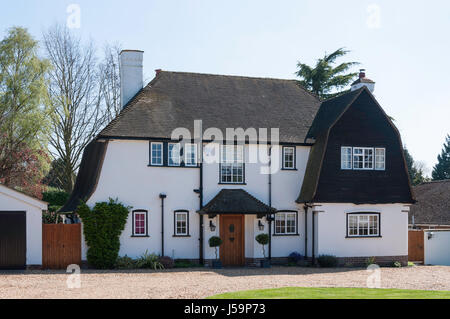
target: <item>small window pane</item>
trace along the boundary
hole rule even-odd
[[[341,150],[341,169],[352,169],[352,148],[350,147],[342,147]]]
[[[168,147],[169,157],[168,162],[169,166],[180,166],[180,144],[178,143],[170,143]]]
[[[151,164],[154,165],[162,165],[163,162],[161,161],[163,160],[162,155],[162,148],[163,144],[161,143],[151,143]]]
[[[196,166],[197,164],[197,145],[195,144],[186,144],[185,149],[185,165],[188,166]]]
[[[283,168],[288,169],[294,169],[295,167],[295,148],[293,147],[284,147],[283,150]]]
[[[383,148],[376,148],[375,151],[375,169],[378,170],[385,170],[385,149]]]
[[[244,183],[244,172],[243,149],[243,145],[222,145],[222,153],[220,175],[220,183]]]

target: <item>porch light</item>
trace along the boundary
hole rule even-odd
[[[264,225],[260,219],[258,222],[258,226],[260,231],[263,231],[265,226]]]
[[[214,232],[216,229],[216,224],[215,226],[212,220],[210,220],[210,224],[209,225],[211,232]]]

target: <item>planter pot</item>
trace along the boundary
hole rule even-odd
[[[270,261],[268,260],[261,260],[260,262],[261,268],[270,268],[271,266]]]
[[[222,267],[222,262],[219,260],[216,260],[212,261],[212,268],[215,269],[221,269]]]

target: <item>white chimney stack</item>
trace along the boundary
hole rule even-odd
[[[365,86],[368,88],[371,93],[373,93],[375,85],[375,82],[367,78],[366,79],[365,69],[361,69],[360,71],[358,80],[352,83],[351,87],[351,91],[353,91]]]
[[[122,110],[128,102],[143,88],[143,51],[135,50],[124,50],[119,54],[120,66],[120,74],[121,102]]]

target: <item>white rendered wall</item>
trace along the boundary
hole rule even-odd
[[[109,142],[102,170],[96,190],[88,201],[88,205],[92,207],[96,202],[106,201],[110,198],[118,198],[123,204],[131,206],[135,209],[148,209],[149,238],[132,238],[131,212],[125,229],[121,237],[120,255],[126,255],[136,258],[147,250],[151,253],[159,254],[161,250],[161,206],[160,193],[168,194],[165,203],[165,255],[176,258],[199,258],[199,216],[196,212],[199,208],[199,196],[192,191],[199,188],[199,168],[189,168],[148,167],[149,157],[149,141],[117,140]],[[294,251],[304,254],[304,215],[302,209],[294,203],[300,192],[310,148],[297,146],[296,159],[297,170],[287,171],[280,170],[272,175],[272,206],[278,209],[299,210],[298,236],[273,236],[272,241],[272,257],[285,257]],[[246,164],[245,171],[246,185],[219,185],[219,163],[209,164],[204,163],[204,202],[205,206],[221,189],[242,188],[268,205],[269,193],[268,175],[261,174],[260,167],[264,164]],[[255,236],[259,233],[257,216],[247,215],[245,219],[246,234],[245,239],[245,258],[262,258],[262,250],[260,245],[255,242]],[[178,209],[186,209],[190,211],[190,237],[173,238],[173,212]],[[219,218],[212,219],[217,228],[213,234],[210,230],[208,216],[204,216],[204,258],[209,259],[214,258],[214,250],[208,246],[208,239],[214,235],[219,235]],[[245,146],[247,160],[250,151],[256,151],[256,146]],[[83,240],[82,259],[86,259],[86,245]],[[268,224],[263,217],[262,222],[266,225],[263,232],[268,233]],[[281,166],[281,154],[279,154],[279,163]]]
[[[165,255],[176,258],[198,258],[199,252],[199,218],[196,212],[199,208],[199,197],[193,190],[199,188],[199,169],[193,168],[181,168],[149,167],[149,141],[121,141],[117,140],[109,142],[102,170],[96,190],[87,203],[91,207],[97,202],[106,201],[110,198],[118,198],[120,202],[128,206],[132,206],[127,223],[121,237],[120,255],[127,255],[131,257],[137,257],[145,252],[161,254],[161,203],[160,194],[164,192],[167,196],[164,202],[165,215],[164,220],[165,225],[164,230]],[[143,238],[132,237],[132,216],[131,211],[135,209],[143,209],[148,210],[148,231],[149,237]],[[174,237],[174,210],[183,209],[189,210],[190,237]],[[82,256],[86,257],[86,246],[84,245]]]
[[[15,197],[9,196],[3,193],[0,193],[0,211],[26,211],[26,265],[42,265],[42,207],[38,207],[30,204]]]
[[[450,230],[444,230],[440,231],[436,230],[428,230],[424,232],[424,263],[432,265],[445,265],[450,266]],[[430,233],[432,238],[428,238]]]
[[[360,257],[383,256],[408,256],[408,214],[402,211],[406,207],[401,204],[365,205],[343,204],[331,204],[327,203],[315,209],[319,211],[316,225],[318,230],[316,244],[317,250],[317,254],[330,254],[339,257]],[[381,232],[381,237],[367,238],[346,238],[347,232],[346,214],[353,212],[376,212],[380,213]]]

